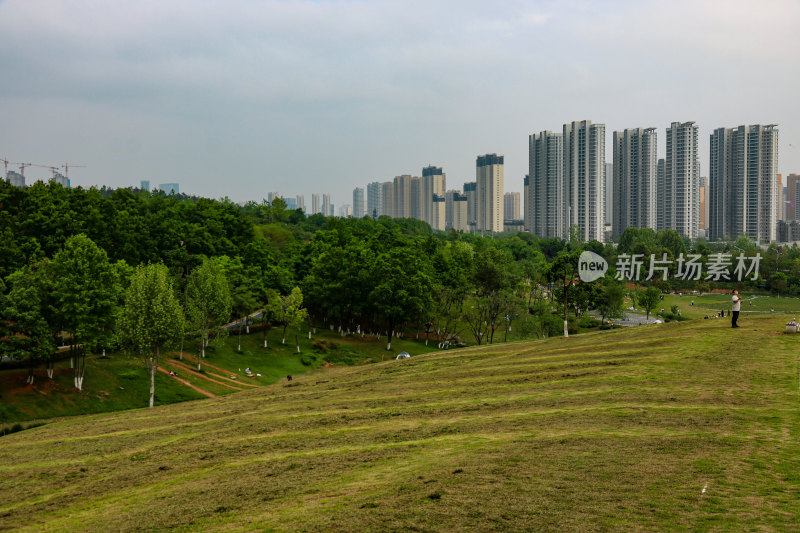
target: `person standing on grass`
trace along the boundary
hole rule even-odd
[[[741,299],[738,294],[738,290],[734,290],[732,300],[732,328],[738,328],[737,322],[740,310],[740,305]]]

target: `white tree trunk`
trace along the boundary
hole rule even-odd
[[[267,340],[265,337],[264,342],[264,348],[265,348],[269,347],[267,345]]]
[[[149,407],[152,408],[154,407],[154,401],[155,379],[155,375],[157,367],[157,360],[153,359],[155,360],[151,360],[150,369],[150,388]]]
[[[386,351],[391,350],[391,337],[389,337],[389,339],[387,343],[387,346]]]
[[[564,336],[565,338],[569,336],[568,333],[568,321],[566,320],[564,320]]]
[[[309,330],[308,335],[308,339],[311,340],[311,334],[312,336],[311,330]]]

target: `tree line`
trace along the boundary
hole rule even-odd
[[[544,337],[565,333],[592,309],[604,319],[618,314],[630,289],[613,278],[618,253],[666,254],[672,258],[689,251],[707,255],[722,248],[717,244],[685,241],[673,231],[625,230],[618,245],[540,238],[522,231],[485,237],[454,232],[433,232],[425,222],[408,219],[336,219],[287,209],[283,200],[238,205],[234,202],[125,189],[72,189],[40,182],[24,190],[0,182],[0,352],[7,356],[45,362],[50,377],[56,347],[68,341],[76,388],[81,389],[85,368],[85,353],[125,347],[143,358],[152,376],[165,349],[181,349],[184,338],[195,338],[201,360],[209,343],[232,328],[240,333],[256,320],[263,325],[265,347],[269,328],[281,327],[283,343],[292,331],[299,352],[299,336],[323,326],[341,333],[383,337],[389,350],[393,338],[408,334],[444,348],[469,341],[478,344],[505,341],[513,327],[518,335]],[[774,275],[758,282],[790,291],[800,286],[800,253],[797,248],[767,249],[763,266]],[[612,267],[599,283],[575,283],[578,256],[584,249],[600,254]],[[753,253],[755,244],[742,237],[734,245]],[[653,283],[662,291],[688,282],[672,281]]]

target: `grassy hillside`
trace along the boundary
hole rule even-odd
[[[268,336],[268,348],[263,348],[263,333],[259,331],[241,338],[241,351],[237,351],[238,339],[236,333],[224,339],[220,345],[211,347],[201,365],[202,371],[197,373],[196,346],[188,345],[182,362],[176,352],[163,357],[160,365],[164,370],[177,372],[179,380],[160,372],[156,378],[156,404],[160,405],[228,394],[259,385],[271,384],[290,375],[297,375],[327,364],[359,364],[392,358],[403,349],[417,355],[434,349],[414,340],[398,339],[393,342],[393,352],[385,351],[385,342],[355,337],[341,337],[333,331],[321,330],[311,339],[300,337],[301,354],[297,354],[293,336],[282,346],[280,329],[272,329]],[[76,391],[73,384],[73,375],[67,360],[56,363],[54,380],[47,379],[43,365],[36,372],[34,386],[25,385],[28,369],[0,370],[0,428],[19,422],[130,409],[146,406],[149,398],[149,377],[142,361],[126,354],[111,354],[108,358],[89,355],[83,392]],[[248,367],[261,376],[249,378],[243,373]]]
[[[798,359],[800,336],[781,335],[785,316],[748,317],[740,330],[731,330],[724,322],[704,320],[584,334],[576,337],[434,353],[402,361],[324,370],[274,385],[216,398],[132,411],[76,418],[2,437],[0,472],[4,489],[0,509],[0,527],[36,531],[161,529],[247,531],[266,529],[335,531],[412,530],[780,530],[800,530],[800,415],[798,411]]]

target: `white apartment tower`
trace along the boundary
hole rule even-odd
[[[311,213],[312,215],[321,213],[321,206],[320,197],[319,193],[313,193],[312,196],[312,209]]]
[[[326,193],[322,195],[322,214],[327,217],[328,216],[333,216],[333,210],[330,198],[330,194]]]
[[[467,223],[473,230],[477,222],[477,209],[478,205],[477,194],[477,182],[468,182],[463,185],[463,190],[464,194],[467,198]]]
[[[390,217],[394,217],[394,184],[392,181],[382,182],[382,209],[381,213]]]
[[[445,192],[446,205],[445,224],[446,229],[452,228],[454,224],[453,219],[454,211],[454,207],[453,203],[455,194],[460,194],[460,191],[454,190],[449,190]]]
[[[509,192],[504,194],[504,216],[505,220],[520,220],[520,192]]]
[[[594,124],[588,120],[563,124],[565,193],[568,209],[567,228],[577,224],[584,241],[596,240],[602,242],[604,238],[605,162],[605,124]]]
[[[629,227],[656,229],[656,209],[658,160],[657,155],[657,132],[655,128],[633,128],[613,132],[613,203],[615,207],[612,222],[613,234],[618,237]]]
[[[364,188],[356,187],[353,191],[353,201],[351,213],[354,218],[361,218],[365,215]]]
[[[525,229],[542,238],[567,238],[569,227],[564,175],[564,160],[563,135],[547,130],[529,136],[529,166],[528,183],[525,200]]]
[[[775,124],[740,126],[736,128],[718,128],[711,135],[710,141],[709,206],[709,237],[714,240],[733,239],[743,234],[762,243],[775,241],[777,224],[782,192],[777,179],[778,157],[778,130]]]
[[[504,228],[503,196],[504,190],[504,156],[492,153],[477,157],[476,164],[477,212],[477,219],[476,230],[484,232],[502,232]]]
[[[367,215],[375,219],[376,219],[383,214],[382,197],[382,184],[378,181],[367,184]]]
[[[444,196],[446,189],[446,177],[441,167],[435,167],[430,165],[422,169],[422,177],[421,218],[433,227],[435,226],[435,218],[433,212],[434,195]],[[439,230],[445,228],[435,228]]]
[[[306,210],[304,200],[304,195],[296,195],[296,208],[301,210],[305,212]]]
[[[667,130],[663,188],[663,229],[674,229],[682,236],[695,239],[698,233],[699,213],[699,172],[698,149],[698,126],[692,121],[682,123],[674,121]]]
[[[411,218],[411,202],[412,183],[413,177],[410,175],[401,175],[394,178],[393,185],[394,185],[393,202],[393,218]]]
[[[470,228],[468,221],[468,200],[467,196],[456,191],[453,195],[452,220],[452,228],[460,232],[469,232]]]
[[[446,228],[446,199],[444,195],[434,194],[432,199],[431,218],[430,225],[433,230],[444,231]]]

